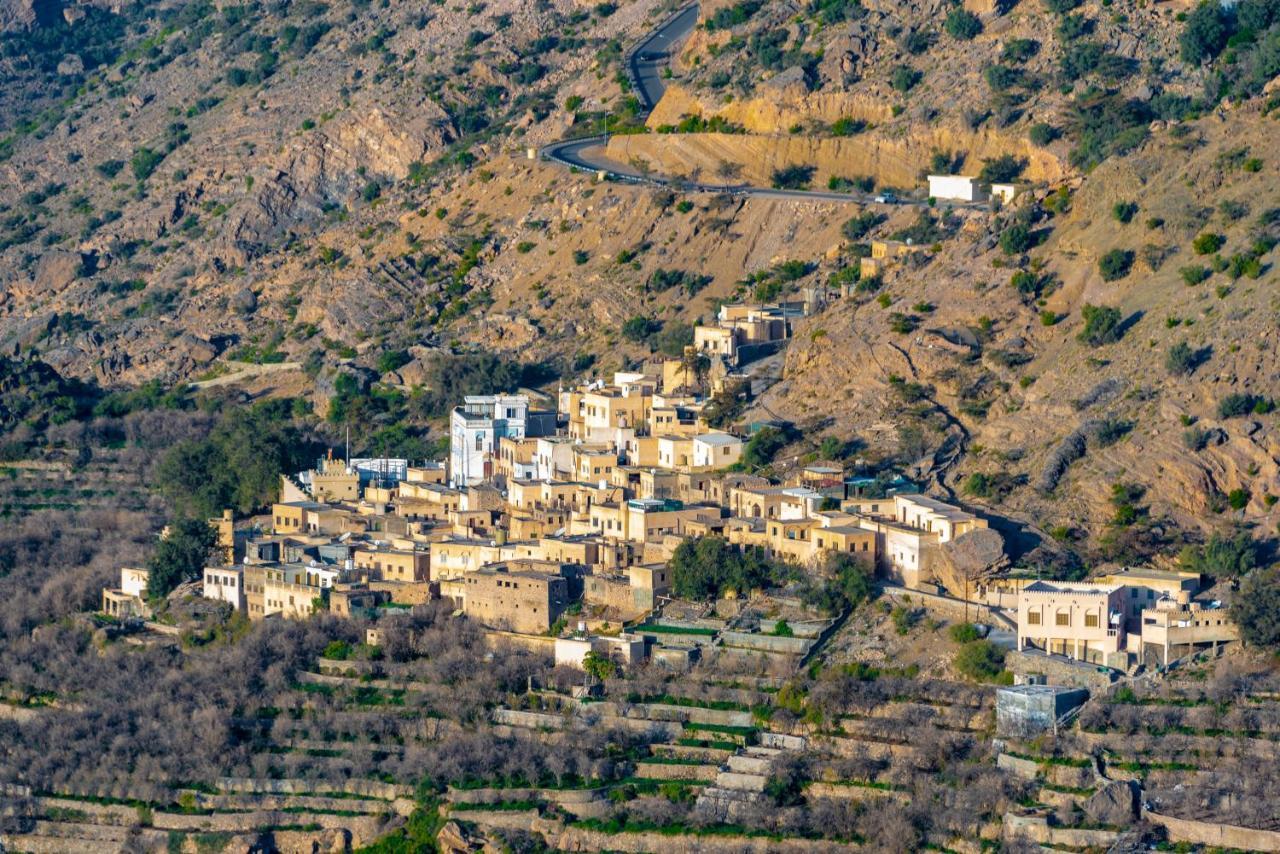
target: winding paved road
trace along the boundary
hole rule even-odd
[[[757,187],[744,184],[710,184],[644,174],[630,166],[613,161],[604,156],[604,148],[608,141],[607,136],[560,140],[541,149],[542,157],[569,167],[594,172],[602,171],[616,180],[693,192],[727,193],[733,195],[807,201],[871,204],[874,198],[868,195],[823,191],[787,190]],[[635,46],[626,58],[626,68],[633,87],[647,114],[653,110],[665,91],[662,73],[669,65],[671,57],[692,32],[697,23],[698,5],[694,3],[675,12]],[[911,200],[901,199],[899,203],[912,204]]]

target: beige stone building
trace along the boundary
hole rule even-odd
[[[568,589],[566,580],[563,576],[527,571],[510,571],[504,566],[493,566],[470,573],[461,579],[463,594],[462,610],[469,616],[489,626],[529,634],[545,634],[568,605]]]

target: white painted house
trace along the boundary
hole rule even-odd
[[[928,175],[929,197],[941,200],[951,200],[967,202],[974,202],[982,200],[983,195],[976,177],[972,176],[948,175]]]

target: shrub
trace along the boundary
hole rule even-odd
[[[909,66],[899,64],[891,73],[889,83],[894,90],[905,94],[911,91],[920,81],[922,74]]]
[[[1010,154],[1006,154],[994,159],[985,161],[978,177],[983,183],[1006,183],[1014,181],[1021,175],[1027,164],[1026,160]]]
[[[573,253],[573,260],[576,265],[580,266],[586,264],[590,257],[589,253],[584,250],[575,250]]]
[[[783,189],[800,190],[807,189],[810,185],[815,168],[814,166],[797,165],[774,170],[771,176],[771,184],[776,189]]]
[[[960,7],[955,7],[947,16],[944,21],[944,30],[954,38],[966,41],[971,40],[982,32],[983,26],[978,16]]]
[[[966,644],[980,639],[979,630],[971,623],[966,622],[956,624],[950,627],[949,634],[952,640],[961,644]]]
[[[1225,238],[1221,235],[1215,233],[1207,232],[1197,236],[1194,240],[1192,245],[1193,249],[1197,255],[1210,255],[1219,251],[1225,242]]]
[[[1116,342],[1123,337],[1122,315],[1118,308],[1107,306],[1096,306],[1086,303],[1081,311],[1085,324],[1077,339],[1082,342],[1095,347]]]
[[[888,218],[883,214],[871,210],[867,210],[846,221],[842,227],[842,233],[844,237],[852,241],[861,240],[877,226]]]
[[[988,640],[977,640],[964,644],[954,658],[955,667],[963,674],[976,681],[993,682],[1001,679],[1005,657],[1005,650]]]
[[[1130,273],[1134,259],[1134,253],[1128,250],[1114,249],[1102,255],[1098,262],[1099,271],[1103,280],[1108,282],[1122,279]]]
[[[1137,202],[1127,201],[1116,202],[1112,209],[1112,215],[1114,219],[1123,224],[1129,224],[1139,209]]]
[[[395,350],[382,353],[378,359],[377,368],[380,373],[387,373],[395,371],[407,364],[412,360],[411,354],[404,350]]]
[[[1003,252],[1008,255],[1023,254],[1035,244],[1030,227],[1020,223],[1015,223],[1007,228],[1001,233],[999,243]]]
[[[866,123],[861,120],[857,120],[847,117],[842,117],[831,124],[831,133],[836,136],[850,136],[862,132],[866,127]]]
[[[1192,347],[1185,342],[1178,342],[1167,350],[1165,361],[1166,371],[1175,376],[1184,376],[1192,374],[1200,363],[1200,356]]]
[[[1180,268],[1179,272],[1182,279],[1186,285],[1191,286],[1197,285],[1205,281],[1211,275],[1211,271],[1206,267],[1202,265],[1188,265]]]
[[[1006,42],[1002,51],[1000,59],[1004,62],[1019,64],[1026,62],[1036,55],[1040,48],[1040,43],[1034,39],[1020,38],[1014,38]]]
[[[1028,134],[1028,138],[1031,143],[1038,146],[1047,146],[1060,136],[1060,132],[1053,126],[1049,124],[1041,122],[1033,125],[1029,129]]]
[[[142,147],[136,150],[132,156],[130,162],[131,171],[138,181],[144,181],[151,176],[163,160],[165,155],[146,147]]]
[[[1261,414],[1271,411],[1274,407],[1274,402],[1267,398],[1249,393],[1232,393],[1221,399],[1218,405],[1218,416],[1223,419],[1239,417],[1253,413]]]
[[[621,335],[628,340],[639,343],[647,339],[661,328],[661,322],[641,315],[630,317],[621,327]]]
[[[536,247],[536,243],[529,241],[522,241],[516,244],[516,251],[520,254],[526,254],[531,251]]]
[[[95,168],[104,178],[111,179],[115,177],[121,170],[125,164],[120,160],[116,159],[105,161],[97,165]]]

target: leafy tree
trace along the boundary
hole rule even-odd
[[[142,147],[136,150],[131,158],[130,163],[131,170],[135,178],[139,181],[144,181],[151,176],[163,160],[165,155],[146,147]]]
[[[819,574],[826,579],[821,585],[812,585],[806,588],[803,595],[806,603],[830,615],[839,614],[875,597],[874,568],[867,560],[862,560],[856,555],[844,552],[830,552],[825,556]]]
[[[1116,342],[1123,337],[1122,315],[1118,308],[1107,306],[1097,306],[1086,303],[1082,309],[1082,316],[1085,322],[1084,327],[1077,337],[1079,341],[1095,347]]]
[[[1117,248],[1109,251],[1099,258],[1098,266],[1101,277],[1104,281],[1109,282],[1121,279],[1127,276],[1131,270],[1135,255],[1132,251]]]
[[[676,549],[669,564],[672,575],[672,590],[681,598],[698,601],[720,597],[730,592],[743,595],[756,588],[783,581],[792,574],[788,567],[769,561],[758,549],[741,550],[720,537],[708,536],[684,540]]]
[[[1017,179],[1026,167],[1028,161],[1010,154],[1004,154],[994,159],[985,161],[978,177],[981,182],[988,183],[1008,183]]]
[[[810,186],[816,167],[803,165],[796,165],[774,170],[771,176],[771,184],[776,189],[804,190]]]
[[[744,446],[741,461],[743,467],[749,469],[757,469],[762,468],[770,463],[779,450],[787,444],[787,438],[783,431],[774,427],[763,427],[754,434]]]
[[[206,521],[201,519],[180,518],[170,523],[168,535],[159,541],[148,563],[150,572],[147,591],[150,598],[157,599],[165,596],[180,584],[199,578],[215,547],[217,540],[216,530]]]
[[[853,242],[862,239],[886,219],[885,215],[871,210],[867,210],[852,217],[842,225],[842,235]]]
[[[379,357],[377,365],[378,371],[383,374],[395,371],[407,364],[412,360],[411,355],[405,350],[393,350],[383,352]]]
[[[612,659],[594,650],[589,650],[583,658],[583,670],[597,681],[602,682],[617,675],[618,671],[618,666]]]
[[[971,40],[981,33],[983,29],[982,23],[978,16],[957,5],[947,16],[944,21],[944,30],[955,39],[966,41]]]
[[[1020,223],[1015,223],[1004,230],[1000,236],[999,241],[1002,251],[1008,255],[1022,254],[1031,248],[1035,243],[1032,231],[1027,225]]]
[[[663,327],[660,321],[640,315],[636,315],[625,321],[621,328],[621,333],[625,339],[638,343],[644,341]]]
[[[315,447],[301,436],[288,420],[291,413],[289,401],[274,401],[249,408],[230,410],[213,429],[207,438],[186,440],[172,447],[160,461],[156,474],[157,487],[179,514],[208,519],[228,507],[247,514],[274,500],[278,492],[280,474],[301,469],[306,462],[314,458]]]
[[[1241,637],[1246,643],[1272,651],[1280,650],[1280,570],[1274,569],[1254,571],[1246,576],[1230,608],[1230,616],[1240,629]]]
[[[1190,65],[1198,65],[1215,58],[1226,45],[1231,33],[1229,14],[1217,0],[1204,0],[1187,17],[1184,28],[1179,37],[1180,50],[1182,59]]]
[[[1185,547],[1179,555],[1179,564],[1182,569],[1216,578],[1232,578],[1246,576],[1258,563],[1258,545],[1245,531],[1238,531],[1228,537],[1216,533],[1203,545]]]

